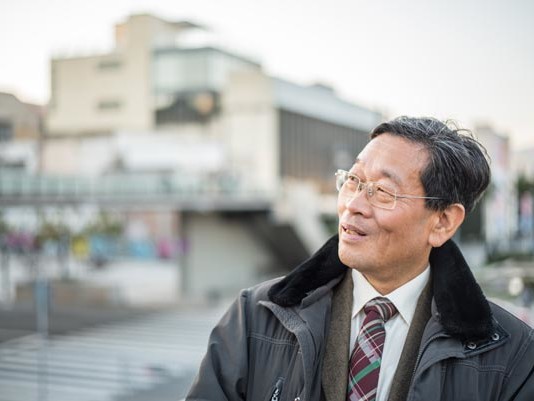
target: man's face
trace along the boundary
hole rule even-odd
[[[339,231],[339,257],[344,264],[363,273],[371,283],[378,282],[391,284],[396,288],[417,275],[427,266],[430,249],[429,236],[436,221],[437,212],[425,208],[425,199],[408,199],[398,198],[394,210],[381,209],[370,204],[364,189],[360,194],[349,200],[338,198]],[[407,140],[387,133],[378,136],[369,142],[359,155],[350,171],[356,175],[364,182],[371,181],[380,183],[385,187],[393,189],[398,194],[425,196],[419,175],[428,162],[428,154],[422,145]]]

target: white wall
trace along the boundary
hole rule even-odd
[[[54,135],[73,135],[110,132],[120,129],[133,129],[144,130],[151,129],[154,124],[151,75],[153,46],[159,37],[171,35],[178,29],[171,24],[150,15],[136,15],[120,26],[123,35],[116,51],[108,54],[88,57],[56,59],[52,61],[52,95],[47,123],[48,131]],[[100,110],[98,104],[104,101],[116,101],[119,105],[116,109]],[[100,68],[101,63],[113,61],[118,63],[116,68]]]
[[[182,268],[185,269],[182,279],[187,287],[186,292],[193,298],[206,295],[212,291],[228,296],[235,296],[239,290],[261,281],[261,275],[272,262],[268,252],[263,247],[253,236],[253,228],[248,226],[246,220],[229,219],[211,213],[207,214],[188,214],[183,221],[185,234],[188,247]]]
[[[244,178],[245,185],[251,188],[258,188],[269,193],[275,193],[279,187],[279,138],[277,114],[273,102],[273,88],[271,79],[260,72],[243,72],[232,74],[223,94],[224,126],[225,143],[227,144],[231,168]]]

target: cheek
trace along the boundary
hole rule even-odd
[[[375,221],[381,232],[386,233],[392,233],[399,230],[404,224],[402,216],[394,211],[393,212],[379,209],[379,210],[375,211]]]
[[[393,241],[396,245],[400,241],[407,240],[406,236],[411,234],[414,229],[413,222],[414,222],[413,217],[407,216],[401,213],[384,213],[375,213],[375,221],[378,228],[378,231],[383,240],[390,242]]]
[[[337,202],[337,206],[338,218],[342,218],[341,217],[346,208],[344,203],[339,200],[339,198],[338,196]]]
[[[383,236],[390,246],[399,247],[405,247],[407,251],[418,244],[426,244],[430,233],[428,216],[417,213],[408,213],[410,214],[402,215],[390,216],[390,218],[379,220],[377,218],[377,223],[380,227],[380,231]]]

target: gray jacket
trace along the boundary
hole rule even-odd
[[[282,279],[273,280],[243,291],[212,332],[204,359],[186,400],[298,400],[302,401],[315,400],[340,401],[346,399],[352,283],[346,267],[338,260],[336,236],[331,239],[313,256]],[[451,241],[432,251],[430,259],[432,279],[420,298],[390,393],[390,400],[485,400],[499,400],[534,401],[534,333],[532,329],[502,309],[486,300],[456,245]]]

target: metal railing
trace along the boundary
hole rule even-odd
[[[185,206],[194,208],[219,207],[225,208],[231,206],[257,209],[268,207],[272,202],[273,194],[265,190],[242,186],[238,180],[219,175],[195,177],[173,173],[147,174],[116,174],[97,177],[77,176],[31,175],[23,172],[6,170],[0,172],[0,204],[5,205],[36,204],[87,203],[130,204],[134,202],[181,203]]]

